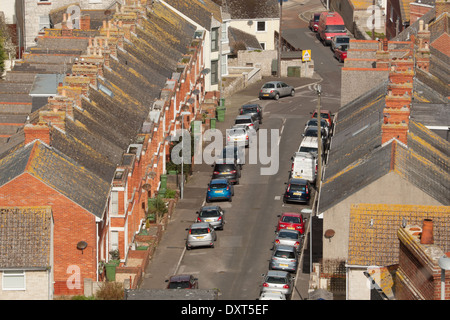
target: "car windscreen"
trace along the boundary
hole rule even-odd
[[[216,164],[214,168],[214,171],[223,172],[229,172],[235,170],[236,170],[236,168],[234,164]]]
[[[252,120],[250,119],[236,119],[235,122],[235,124],[247,124],[252,123]]]
[[[293,223],[299,223],[301,222],[299,217],[291,216],[285,216],[282,218],[282,222]]]
[[[294,259],[295,257],[295,255],[293,251],[280,250],[276,250],[276,252],[274,254],[275,257],[280,258],[285,258]]]
[[[266,282],[268,283],[277,284],[286,284],[286,279],[284,278],[271,276],[267,276],[266,278]]]
[[[245,135],[246,133],[247,132],[243,129],[229,129],[228,132],[229,135]],[[245,120],[245,122],[239,122],[242,123],[249,123],[250,121]],[[239,120],[236,120],[236,123],[239,124],[237,121]]]
[[[310,137],[317,137],[318,133],[317,134],[317,129],[315,129],[309,128],[311,129],[307,129],[305,133],[305,136]]]
[[[293,191],[306,191],[306,187],[305,185],[295,184],[290,184],[289,187],[290,189],[288,190]]]
[[[345,37],[337,37],[336,39],[336,43],[341,44],[345,43],[349,43],[350,39]]]
[[[346,32],[345,27],[344,25],[327,25],[325,29],[326,32],[340,33],[344,33]]]
[[[275,88],[275,84],[271,83],[267,83],[263,85],[263,88]]]
[[[329,118],[329,114],[325,113],[322,113],[321,111],[321,118],[325,118],[327,119]],[[317,118],[317,113],[315,112],[313,116],[315,118]]]
[[[210,188],[213,189],[222,189],[227,188],[227,184],[218,183],[216,184],[210,184]]]
[[[183,281],[181,282],[170,282],[168,287],[171,289],[183,289],[191,287],[189,281]]]
[[[285,229],[281,229],[278,236],[281,238],[296,239],[298,238],[297,233],[291,232],[286,232]]]
[[[200,210],[199,216],[202,217],[208,218],[209,217],[216,217],[220,215],[218,211],[219,210],[202,210],[201,212]]]
[[[251,113],[257,113],[257,111],[258,111],[256,107],[245,107],[247,108],[242,108],[242,112],[240,112],[244,114]]]
[[[299,152],[318,152],[318,148],[306,147],[301,147],[299,150]]]
[[[209,233],[209,229],[207,228],[193,228],[190,230],[190,234],[197,235],[201,234],[205,234]]]

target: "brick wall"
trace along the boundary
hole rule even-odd
[[[60,193],[40,181],[29,174],[25,173],[0,188],[0,206],[51,206],[54,219],[54,267],[55,295],[62,295],[83,294],[83,277],[96,279],[96,270],[97,266],[96,255],[96,228],[95,217]],[[88,246],[83,252],[77,249],[77,243],[80,241],[86,241]],[[71,279],[75,280],[79,280],[79,283],[70,281]],[[81,271],[81,274],[77,273],[77,269]]]

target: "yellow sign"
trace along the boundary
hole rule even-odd
[[[307,61],[311,61],[311,50],[302,50],[302,60],[303,62]]]

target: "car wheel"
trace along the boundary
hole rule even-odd
[[[210,203],[210,201],[207,197],[206,202],[206,203]]]
[[[295,94],[295,90],[291,90],[291,94],[289,94],[293,97]]]
[[[276,93],[274,97],[275,100],[279,100],[279,96],[280,97],[278,93]]]
[[[230,202],[232,202],[232,197],[231,197],[227,200]]]

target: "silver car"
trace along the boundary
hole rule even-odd
[[[225,223],[224,218],[225,211],[219,206],[204,206],[198,211],[197,212],[198,216],[197,218],[197,222],[205,222],[210,224],[213,228],[223,230],[224,226]]]
[[[234,126],[239,125],[244,125],[256,131],[260,130],[259,129],[259,121],[255,114],[245,114],[243,115],[238,115],[235,120],[234,125]]]
[[[250,139],[252,139],[254,132],[254,130],[249,128],[246,126],[236,126],[234,127],[226,130],[227,137],[226,144],[229,145],[234,144],[238,146],[242,145],[246,147],[248,147],[250,143]]]
[[[294,96],[295,94],[295,88],[281,81],[271,81],[266,83],[261,87],[261,89],[259,93],[259,99],[264,99],[266,98],[278,100],[280,97],[287,96]]]
[[[273,249],[273,253],[269,265],[269,269],[274,270],[281,270],[296,273],[298,265],[298,254],[296,249],[292,246],[282,245],[278,245]]]
[[[280,229],[274,241],[274,245],[273,249],[274,249],[279,245],[283,245],[290,246],[294,247],[297,251],[298,252],[302,248],[303,238],[303,237],[298,230],[282,229]]]
[[[270,292],[277,291],[289,297],[292,293],[293,289],[293,283],[295,278],[289,273],[285,271],[269,270],[266,276],[264,274],[264,280],[262,286],[261,293],[266,292]]]
[[[200,222],[202,223],[196,223],[192,224],[188,230],[188,233],[186,243],[186,249],[190,249],[194,247],[200,247],[205,246],[214,247],[214,243],[217,239],[216,233],[213,227],[208,223]]]
[[[259,300],[286,300],[286,295],[278,291],[274,291],[272,292],[262,292],[260,295]]]

